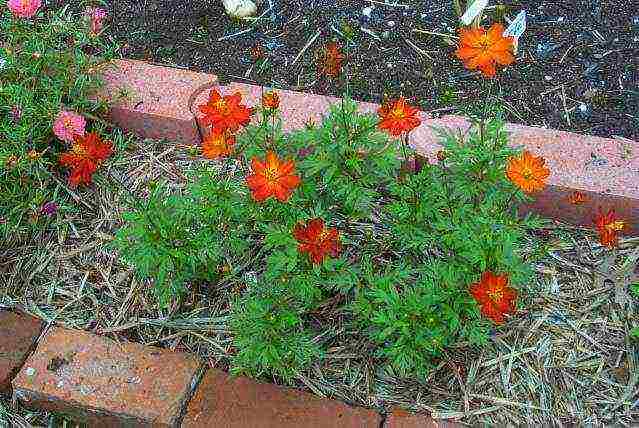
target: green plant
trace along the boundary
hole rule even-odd
[[[90,96],[101,86],[101,79],[95,72],[95,68],[99,63],[112,57],[114,47],[105,45],[97,38],[89,36],[87,25],[78,25],[78,17],[67,14],[66,9],[48,15],[27,20],[13,17],[4,6],[0,18],[0,32],[3,36],[0,50],[0,167],[0,239],[10,238],[14,239],[40,229],[48,218],[39,214],[42,204],[53,199],[67,196],[66,186],[55,177],[58,154],[66,150],[52,132],[53,119],[63,107],[83,114],[91,118],[105,111],[107,105],[101,101],[91,100]],[[90,51],[102,51],[101,57],[89,55]],[[60,204],[64,210],[67,205],[63,199]]]

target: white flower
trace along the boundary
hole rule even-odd
[[[229,16],[239,18],[244,18],[252,16],[256,13],[256,7],[255,3],[251,0],[222,0],[226,11]]]

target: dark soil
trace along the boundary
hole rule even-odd
[[[403,0],[399,6],[361,0],[271,0],[273,7],[257,22],[236,22],[226,16],[221,0],[198,1],[194,0],[107,0],[110,19],[105,35],[122,43],[121,55],[128,58],[142,59],[218,74],[229,79],[321,94],[341,95],[346,87],[342,82],[336,84],[317,77],[314,51],[330,40],[339,40],[343,47],[345,26],[352,28],[354,33],[347,69],[352,97],[364,101],[381,102],[385,93],[392,97],[403,94],[425,109],[440,114],[463,113],[482,104],[487,90],[486,82],[475,73],[467,71],[453,55],[454,50],[445,37],[414,32],[415,29],[454,35],[458,22],[450,1]],[[528,15],[528,29],[520,41],[517,62],[499,74],[492,93],[497,93],[509,121],[603,136],[621,136],[639,141],[639,0],[504,0],[507,17],[511,19],[524,7]],[[260,44],[269,60],[259,74],[250,50]],[[318,30],[321,34],[293,65],[294,59]],[[269,8],[269,0],[263,0],[257,16]],[[366,6],[374,6],[369,18],[361,12]],[[491,20],[499,18],[495,8],[488,11]],[[374,32],[378,38],[362,31],[362,27]],[[69,2],[56,0],[57,5]],[[246,29],[251,31],[232,36]]]

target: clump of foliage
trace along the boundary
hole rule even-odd
[[[72,110],[90,117],[104,113],[106,103],[89,99],[102,82],[95,69],[98,64],[113,57],[113,46],[106,45],[91,32],[91,23],[67,12],[66,8],[46,15],[41,11],[28,19],[13,15],[8,9],[3,7],[0,17],[0,32],[3,36],[0,46],[0,238],[16,237],[39,229],[47,219],[40,210],[44,203],[64,197],[65,191],[53,177],[60,153],[66,150],[61,142],[55,136],[51,125],[61,109]],[[97,51],[102,52],[100,57],[90,55]]]
[[[341,105],[334,105],[321,123],[284,135],[275,111],[257,108],[264,120],[233,135],[233,151],[229,147],[230,132],[214,134],[218,140],[207,139],[205,145],[224,144],[230,156],[222,159],[215,169],[205,166],[193,172],[194,182],[180,195],[152,194],[147,205],[126,216],[128,223],[119,231],[116,245],[142,276],[152,278],[162,304],[186,291],[194,282],[207,281],[210,287],[235,286],[242,292],[231,303],[235,353],[232,371],[257,376],[269,373],[287,380],[322,356],[326,345],[319,330],[309,319],[327,300],[340,302],[337,307],[375,344],[377,355],[403,375],[426,376],[438,356],[450,344],[464,339],[478,344],[485,341],[492,324],[480,314],[480,306],[468,289],[486,271],[505,272],[514,288],[524,284],[530,272],[521,254],[522,233],[540,224],[535,218],[517,216],[516,203],[529,199],[506,175],[507,164],[519,151],[508,147],[501,120],[478,121],[465,138],[441,131],[443,150],[438,161],[423,160],[418,166],[404,140],[393,138],[380,129],[377,115],[357,113],[355,103],[347,98]],[[274,167],[286,176],[287,193],[280,199],[274,194],[264,199],[263,179],[269,176],[269,151]],[[301,237],[312,219],[323,219],[315,248]],[[304,252],[313,247],[320,256],[317,261]],[[246,122],[246,111],[237,107],[239,120]],[[327,251],[329,231],[333,239],[332,254]],[[224,99],[214,95],[215,104]]]

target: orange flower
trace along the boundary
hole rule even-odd
[[[212,125],[212,127],[233,132],[237,131],[240,127],[247,125],[250,121],[251,109],[245,106],[240,104],[242,96],[240,92],[236,92],[232,95],[221,96],[217,89],[213,89],[210,93],[209,99],[207,103],[199,106],[199,109],[204,115],[201,120],[204,125]]]
[[[603,245],[612,248],[618,244],[618,235],[626,229],[628,225],[626,221],[616,216],[614,210],[609,210],[607,214],[604,214],[600,211],[595,220],[596,227],[599,234],[600,242]]]
[[[212,128],[211,132],[203,141],[202,149],[204,157],[211,159],[216,159],[223,156],[227,156],[232,153],[235,142],[235,136],[231,134],[227,131],[223,131],[218,128]]]
[[[255,157],[252,160],[252,166],[253,174],[248,176],[246,180],[249,188],[252,192],[253,199],[259,202],[261,202],[272,196],[283,202],[287,201],[293,191],[301,182],[300,178],[294,174],[295,166],[293,160],[284,161],[280,160],[274,152],[268,151],[264,162]]]
[[[96,171],[103,161],[107,159],[113,152],[112,143],[109,141],[103,142],[96,132],[88,133],[83,136],[75,134],[74,139],[74,143],[70,152],[64,153],[60,155],[59,161],[60,165],[72,168],[71,174],[69,180],[71,186],[75,187],[80,184],[90,184],[92,180],[92,175]]]
[[[341,52],[336,42],[330,42],[325,47],[320,57],[320,61],[319,65],[320,73],[332,78],[336,78],[338,76],[341,69],[342,63],[345,57]]]
[[[402,96],[392,104],[388,103],[383,104],[379,110],[378,108],[378,114],[380,117],[379,128],[387,130],[391,135],[396,136],[400,135],[403,132],[409,132],[416,127],[420,125],[421,121],[416,115],[419,110],[407,104],[403,96]]]
[[[576,205],[582,204],[586,202],[586,197],[583,193],[578,191],[573,191],[575,192],[571,193],[568,199],[571,204]]]
[[[269,91],[271,92],[266,92],[262,97],[262,105],[265,109],[270,110],[275,110],[279,108],[279,101],[280,103],[279,97],[277,93],[273,91]]]
[[[504,324],[504,314],[509,313],[514,313],[516,309],[516,304],[517,292],[508,285],[508,275],[497,275],[489,271],[483,273],[479,282],[471,285],[470,290],[471,294],[480,306],[482,315],[492,320],[497,324]]]
[[[483,27],[475,28],[462,28],[459,30],[460,34],[460,44],[456,52],[456,56],[464,62],[465,67],[471,70],[478,69],[487,77],[494,77],[496,72],[496,63],[505,66],[514,62],[514,57],[512,52],[514,48],[514,37],[503,37],[504,28],[502,24],[494,23],[487,32]]]
[[[339,232],[334,228],[325,228],[324,223],[322,219],[317,218],[310,220],[306,226],[299,222],[294,228],[293,235],[299,243],[298,250],[301,253],[308,253],[311,259],[314,264],[320,264],[328,254],[329,256],[336,257],[341,249],[339,238]]]
[[[506,174],[510,181],[527,193],[530,193],[541,190],[545,187],[545,180],[550,176],[550,171],[545,165],[545,160],[541,157],[536,157],[526,150],[517,158],[511,158],[507,166]]]

